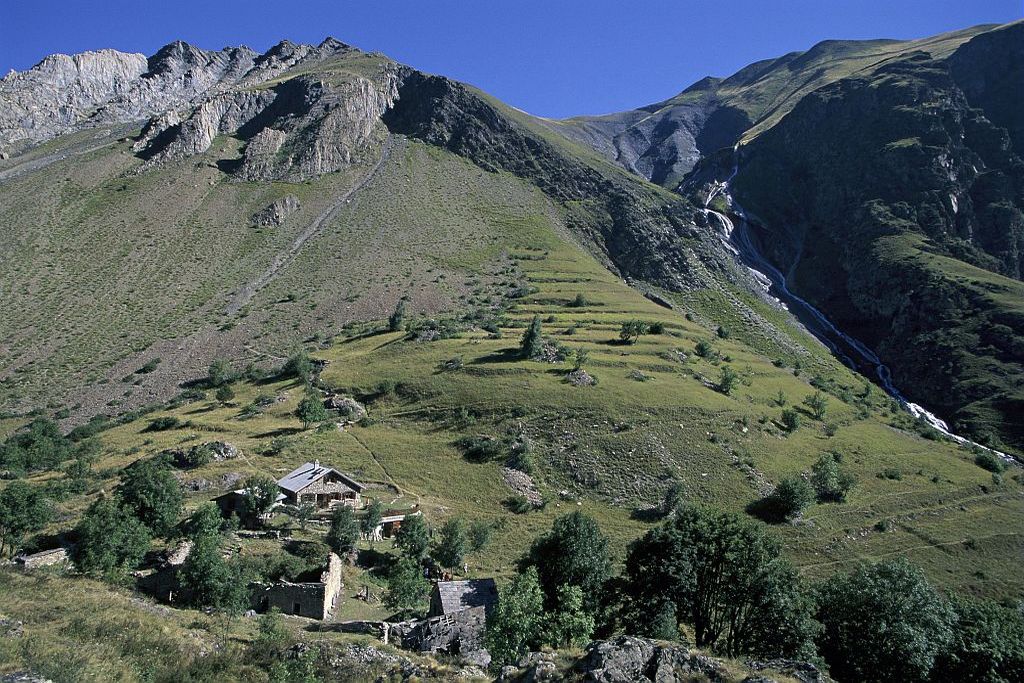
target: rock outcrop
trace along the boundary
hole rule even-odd
[[[245,179],[308,178],[338,170],[364,152],[383,112],[396,98],[396,70],[383,69],[375,78],[338,70],[330,79],[287,78],[288,70],[339,59],[358,51],[330,37],[318,46],[296,45],[285,40],[261,55],[243,46],[209,52],[180,41],[167,45],[151,57],[108,50],[73,55],[51,55],[29,70],[10,73],[0,81],[0,150],[42,141],[80,129],[147,121],[134,149],[147,160],[144,168],[205,152],[218,134],[235,134],[254,143],[246,152],[239,174]],[[279,77],[284,80],[270,88],[265,85]]]
[[[528,654],[515,665],[502,668],[498,680],[505,683],[537,683],[544,681],[579,680],[601,683],[682,683],[695,680],[728,682],[741,680],[734,664],[731,671],[718,659],[701,653],[689,651],[685,646],[630,636],[620,636],[613,639],[593,642],[587,645],[584,654],[575,661],[567,664],[552,652],[536,652]],[[811,663],[788,660],[772,660],[764,662],[752,661],[745,663],[749,674],[743,679],[744,683],[772,683],[775,676],[783,676],[806,683],[833,683],[832,679]]]
[[[276,200],[262,210],[253,215],[252,221],[255,226],[262,227],[278,227],[282,225],[288,217],[300,208],[301,204],[295,195],[289,194]]]

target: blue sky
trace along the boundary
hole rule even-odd
[[[1024,0],[676,0],[672,1],[464,0],[326,0],[177,0],[173,2],[116,0],[2,0],[0,7],[0,71],[28,68],[47,54],[109,47],[151,54],[171,40],[182,39],[208,49],[243,43],[261,52],[284,37],[297,42],[320,42],[327,34],[366,50],[377,50],[414,67],[473,83],[515,106],[535,114],[556,117],[623,110],[668,98],[705,75],[726,76],[750,62],[804,49],[826,38],[919,37],[982,23],[1002,23],[1024,17]]]

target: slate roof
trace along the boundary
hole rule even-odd
[[[451,614],[475,607],[484,607],[488,613],[497,601],[498,592],[494,579],[490,578],[456,581],[439,581],[436,585],[442,614]]]
[[[276,482],[281,489],[294,493],[298,492],[332,472],[336,474],[351,488],[357,492],[361,492],[365,489],[365,485],[361,484],[344,473],[330,467],[322,465],[318,462],[306,462]]]

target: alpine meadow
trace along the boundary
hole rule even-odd
[[[109,49],[51,56],[0,81],[0,681],[421,681],[1024,682],[1024,21],[907,40],[832,40],[694,83],[669,100],[612,114],[555,119],[531,115],[473,86],[335,40],[209,50],[176,40],[149,56]]]

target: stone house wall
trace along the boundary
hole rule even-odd
[[[342,560],[337,554],[330,553],[327,565],[318,582],[295,583],[284,581],[277,582],[263,588],[266,609],[278,608],[283,614],[288,614],[323,620],[329,619],[336,608],[342,586]]]

